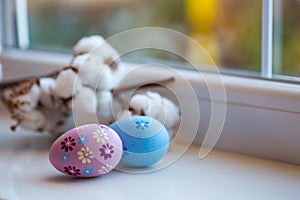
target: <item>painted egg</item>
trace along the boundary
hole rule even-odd
[[[88,124],[72,129],[61,136],[52,144],[49,154],[49,160],[54,167],[61,172],[71,176],[82,177],[93,177],[103,175],[109,172],[117,166],[122,156],[122,141],[116,132],[110,128],[104,125],[94,124]]]
[[[121,163],[129,166],[138,167],[142,167],[149,166],[159,161],[167,153],[169,145],[169,135],[166,129],[163,124],[157,120],[153,118],[146,116],[134,116],[129,118],[120,120],[110,125],[110,128],[114,129],[117,132],[121,139],[123,144],[123,153]]]

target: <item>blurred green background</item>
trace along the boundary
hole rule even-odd
[[[30,33],[31,48],[35,49],[65,52],[71,52],[71,48],[81,37],[96,34],[108,37],[125,30],[138,27],[153,26],[164,27],[176,30],[186,34],[194,39],[204,46],[219,67],[257,72],[261,71],[261,0],[84,0],[28,0]],[[283,75],[300,76],[300,63],[297,58],[300,54],[300,26],[299,21],[300,0],[281,0],[282,17],[278,21],[281,25],[280,38],[273,39],[280,42],[279,49],[280,55],[274,55],[277,59],[275,59],[276,71]],[[139,56],[169,60],[183,61],[176,56],[160,51],[149,50],[140,52]],[[183,48],[187,55],[198,55],[187,45],[178,44],[178,48]],[[138,54],[133,54],[130,59],[139,59]],[[197,61],[202,66],[200,57]]]

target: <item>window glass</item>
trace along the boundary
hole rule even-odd
[[[299,43],[300,39],[300,25],[299,21],[300,15],[299,11],[300,9],[300,0],[275,0],[274,24],[274,59],[275,73],[283,75],[292,76],[296,76],[300,77],[300,63],[299,59],[300,53],[300,47]]]
[[[28,0],[30,37],[31,48],[36,49],[68,52],[76,41],[83,36],[98,34],[108,37],[119,32],[132,28],[148,26],[155,26],[168,28],[176,30],[186,34],[194,39],[205,47],[218,66],[222,67],[260,72],[261,56],[261,0],[145,0],[33,0]],[[182,61],[182,59],[162,51],[148,51],[140,53],[134,53],[130,56],[131,60],[140,60],[137,55],[142,54],[149,58],[157,58],[161,59]],[[203,64],[194,49],[189,48],[189,44],[176,44],[179,48],[183,48],[187,56],[191,56],[196,60],[199,65]]]

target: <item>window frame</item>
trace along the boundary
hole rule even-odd
[[[265,78],[272,78],[273,76],[273,0],[262,0],[262,42],[261,53],[262,51],[261,58],[261,76]]]
[[[300,94],[300,87],[298,78],[275,75],[271,78],[267,77],[257,77],[253,75],[237,73],[233,75],[229,72],[223,71],[221,76],[224,83],[227,95],[227,102],[222,102],[217,99],[211,99],[205,88],[206,83],[197,76],[192,70],[174,69],[188,80],[189,80],[197,93],[199,105],[208,105],[213,101],[218,103],[227,105],[229,120],[226,124],[220,139],[215,148],[226,150],[292,163],[300,164],[300,159],[298,154],[300,146],[295,141],[300,141],[300,135],[296,133],[300,128],[300,124],[294,121],[300,121],[300,110],[299,106]],[[48,70],[51,71],[62,66],[68,65],[71,55],[49,52],[38,51],[22,49],[18,42],[20,38],[7,35],[17,30],[11,28],[11,26],[16,26],[12,13],[14,4],[4,0],[3,9],[7,9],[5,15],[4,21],[5,28],[10,26],[10,29],[5,31],[3,37],[3,43],[4,47],[1,57],[7,77],[13,77],[44,73]],[[204,137],[203,133],[209,121],[209,110],[204,106],[204,111],[201,111],[202,121],[200,122],[199,132],[195,140],[195,144],[201,144]],[[144,70],[148,73],[140,73],[135,77],[139,77],[143,80],[148,77],[158,78],[162,73],[159,69],[150,67]],[[213,85],[215,74],[205,70],[202,72],[211,77],[209,80]],[[266,126],[261,122],[259,116],[266,116]],[[241,116],[238,124],[231,120],[239,120],[236,116]],[[175,87],[180,87],[180,80],[175,83]],[[281,127],[290,127],[283,133]],[[124,63],[129,67],[135,63]],[[278,146],[287,148],[282,150]],[[187,96],[186,103],[190,100]],[[268,125],[275,122],[271,127]],[[253,125],[259,126],[254,128]],[[255,128],[256,132],[252,131]]]
[[[281,7],[280,0],[262,0],[262,19],[261,42],[261,68],[260,73],[234,69],[223,68],[219,69],[222,74],[230,75],[234,75],[242,77],[276,81],[300,84],[300,77],[281,75],[277,73],[280,71],[280,67],[277,62],[280,61],[281,57],[280,51],[275,50],[280,46],[278,40],[275,44],[274,38],[280,36],[280,31],[277,29],[280,28],[280,24],[275,23],[275,14],[280,16],[280,11]],[[24,50],[28,50],[30,45],[27,0],[3,0],[2,3],[3,16],[2,22],[4,25],[4,29],[2,35],[2,46],[5,48],[16,48]],[[210,71],[204,68],[203,67],[203,71]],[[275,27],[276,29],[276,35],[275,32]]]

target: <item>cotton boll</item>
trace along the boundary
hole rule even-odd
[[[37,109],[41,91],[35,80],[31,79],[32,80],[25,81],[5,90],[3,96],[2,96],[5,104],[11,112],[13,118],[17,121],[16,125],[11,127],[13,131],[20,125],[25,128],[33,130],[38,130],[43,124],[45,120],[45,116],[39,111]]]
[[[163,123],[165,122],[166,115],[162,102],[162,98],[160,94],[153,92],[147,92],[146,95],[148,98],[148,103],[147,110],[144,111],[148,114],[147,115],[157,119]]]
[[[28,107],[32,108],[36,106],[39,100],[40,94],[41,92],[39,88],[35,83],[31,88],[29,92],[30,93],[28,93],[24,95],[22,95],[16,98],[18,100],[16,101],[23,102],[27,102],[27,104],[23,104],[25,105],[21,108],[26,110],[28,110],[24,108],[27,107]]]
[[[25,111],[28,111],[37,106],[37,104],[39,100],[40,94],[41,92],[39,87],[35,84],[33,84],[30,89],[29,92],[26,93],[21,95],[16,95],[16,97],[13,93],[12,95],[13,91],[11,91],[12,97],[11,101],[16,105],[18,109]]]
[[[180,113],[179,109],[173,102],[166,98],[162,97],[161,102],[160,104],[155,103],[150,101],[151,102],[148,107],[148,111],[147,109],[145,113],[147,116],[151,116],[163,123],[164,125],[168,130],[170,138],[173,138],[174,134],[174,130],[177,125],[178,125],[180,118]]]
[[[117,120],[125,119],[130,117],[134,115],[133,114],[132,112],[128,110],[124,110],[124,111],[119,112],[117,116]]]
[[[71,64],[71,65],[77,68],[79,71],[78,73],[81,78],[84,85],[91,87],[95,89],[104,89],[109,90],[113,88],[114,88],[115,82],[112,76],[116,74],[109,68],[109,66],[91,56],[90,54],[83,54],[83,55],[76,56]],[[118,71],[120,70],[115,70]]]
[[[178,122],[180,117],[180,113],[179,109],[173,102],[168,99],[164,97],[161,97],[158,93],[148,92],[147,91],[147,95],[149,98],[149,102],[146,112],[145,110],[146,115],[148,115],[155,118],[164,124],[167,129],[172,129]]]
[[[168,129],[171,139],[173,136],[174,128],[178,123],[180,119],[180,113],[179,109],[173,102],[166,98],[162,97],[157,93],[152,92],[148,92],[145,94],[137,94],[132,97],[130,101],[130,107],[131,111],[123,111],[119,113],[118,118],[123,118],[127,116],[125,115],[143,115],[150,116],[160,121]]]
[[[165,124],[165,126],[169,129],[173,127],[176,123],[178,123],[180,117],[180,113],[179,109],[173,102],[157,93],[153,92],[147,92],[146,94],[149,98],[149,102],[148,109],[146,112],[153,117],[158,119],[160,121]]]
[[[90,123],[97,123],[96,111],[97,109],[97,102],[95,92],[91,89],[87,87],[82,87],[77,96],[72,99],[72,111],[73,113],[76,126],[85,124]]]
[[[131,99],[129,104],[131,109],[135,109],[133,110],[138,114],[140,114],[146,110],[149,104],[149,98],[145,95],[139,94],[135,94],[137,95],[134,95]]]
[[[124,71],[123,68],[119,62],[119,55],[117,51],[111,46],[100,36],[91,36],[89,37],[84,37],[75,45],[73,49],[75,57],[71,64],[73,66],[79,69],[79,75],[82,79],[84,85],[86,85],[95,89],[101,89],[110,90],[116,87],[120,80],[120,78]]]
[[[18,95],[20,94],[15,94],[15,91],[11,88],[6,88],[2,93],[2,98],[4,101],[4,102],[9,104],[9,106],[12,106],[13,103],[14,106],[12,107],[14,108],[18,107],[16,105],[16,97],[20,96]],[[8,107],[11,109],[12,109],[12,108]]]
[[[56,89],[55,91],[58,96],[62,98],[69,98],[73,96],[78,93],[82,86],[82,83],[80,77],[71,69],[66,69],[68,70],[64,70],[61,72],[60,73],[56,79]]]
[[[125,72],[124,68],[120,63],[112,62],[114,63],[106,62],[105,60],[104,64],[98,64],[99,67],[104,71],[103,75],[102,75],[98,85],[98,89],[112,90],[112,89],[116,88],[119,83],[120,85],[120,83],[122,76]]]
[[[77,55],[79,56],[75,57],[74,58],[70,65],[78,69],[80,69],[81,65],[82,67],[83,65],[87,60],[89,57],[90,59],[90,54],[86,53],[88,54]]]
[[[159,94],[155,92],[150,92],[149,90],[146,94],[148,98],[149,97],[150,98],[153,104],[161,104],[162,100],[162,96]]]
[[[39,80],[39,84],[41,89],[41,93],[50,94],[52,90],[54,90],[56,87],[56,80],[53,78],[42,78]]]
[[[100,36],[98,35],[93,35],[95,36],[85,37],[79,40],[75,46],[73,48],[73,53],[75,57],[81,54],[91,53],[91,57],[92,57],[96,58],[99,62],[107,64],[107,65],[111,63],[113,68],[118,63],[119,55],[117,51]]]
[[[113,82],[110,69],[107,65],[98,63],[98,64],[92,59],[87,59],[79,69],[78,75],[80,76],[82,81],[84,85],[88,86],[94,89],[104,89],[109,90],[113,88]]]
[[[47,115],[47,119],[43,127],[43,129],[51,134],[51,136],[57,136],[70,129],[74,127],[74,121],[73,123],[71,112],[64,107],[59,107],[54,109],[44,108],[41,110],[46,117]]]
[[[104,42],[105,42],[103,38],[104,37],[102,37],[98,35],[93,35],[95,36],[84,37],[77,42],[73,48],[73,53],[76,57],[78,55],[87,53],[91,51],[95,48],[100,45]]]
[[[111,45],[106,42],[104,42],[99,45],[91,52],[91,56],[94,57],[103,63],[107,64],[108,65],[113,69],[116,69],[119,64],[119,61],[120,57],[118,53]]]
[[[165,110],[167,114],[166,123],[165,121],[165,126],[169,129],[174,128],[179,121],[180,119],[180,111],[178,107],[173,102],[166,98],[163,98],[163,103],[162,103]]]
[[[158,93],[148,92],[145,94],[138,94],[133,96],[130,101],[130,108],[133,109],[134,113],[134,114],[145,115],[150,116],[154,118],[158,118],[158,117],[162,118],[161,114],[163,114],[163,108],[161,102],[162,104],[162,98]]]
[[[39,81],[39,85],[41,90],[40,101],[41,104],[46,107],[53,108],[58,107],[59,105],[59,101],[57,97],[54,93],[54,92],[56,88],[56,80],[53,78],[41,78]]]
[[[120,83],[122,76],[123,75],[126,73],[124,66],[120,63],[119,63],[117,68],[111,69],[110,67],[112,79],[112,87],[110,88],[116,88]]]
[[[84,112],[88,113],[92,113],[95,114],[96,112],[97,106],[97,102],[95,94],[95,92],[91,89],[87,87],[82,87],[77,96],[73,98],[72,110],[76,110],[80,109]]]
[[[39,100],[40,94],[41,92],[39,88],[36,84],[34,84],[31,89],[28,95],[29,95],[30,98],[27,100],[30,101],[31,106],[34,107],[36,106]],[[21,99],[21,96],[20,97]]]
[[[97,116],[100,123],[108,125],[113,121],[112,104],[113,99],[112,94],[110,91],[99,91],[95,94],[97,94],[97,101],[98,105],[97,112]]]
[[[98,108],[97,109],[97,116],[100,123],[108,125],[113,122],[115,121],[115,117],[117,118],[117,113],[119,113],[122,109],[122,101],[118,98],[113,98],[113,96],[111,92],[109,91],[101,90],[96,93],[97,95]]]
[[[23,112],[19,114],[17,118],[20,123],[19,125],[24,128],[26,129],[33,130],[37,130],[42,129],[46,120],[46,118],[41,111],[37,110],[33,109],[35,110],[30,110],[30,112]]]

